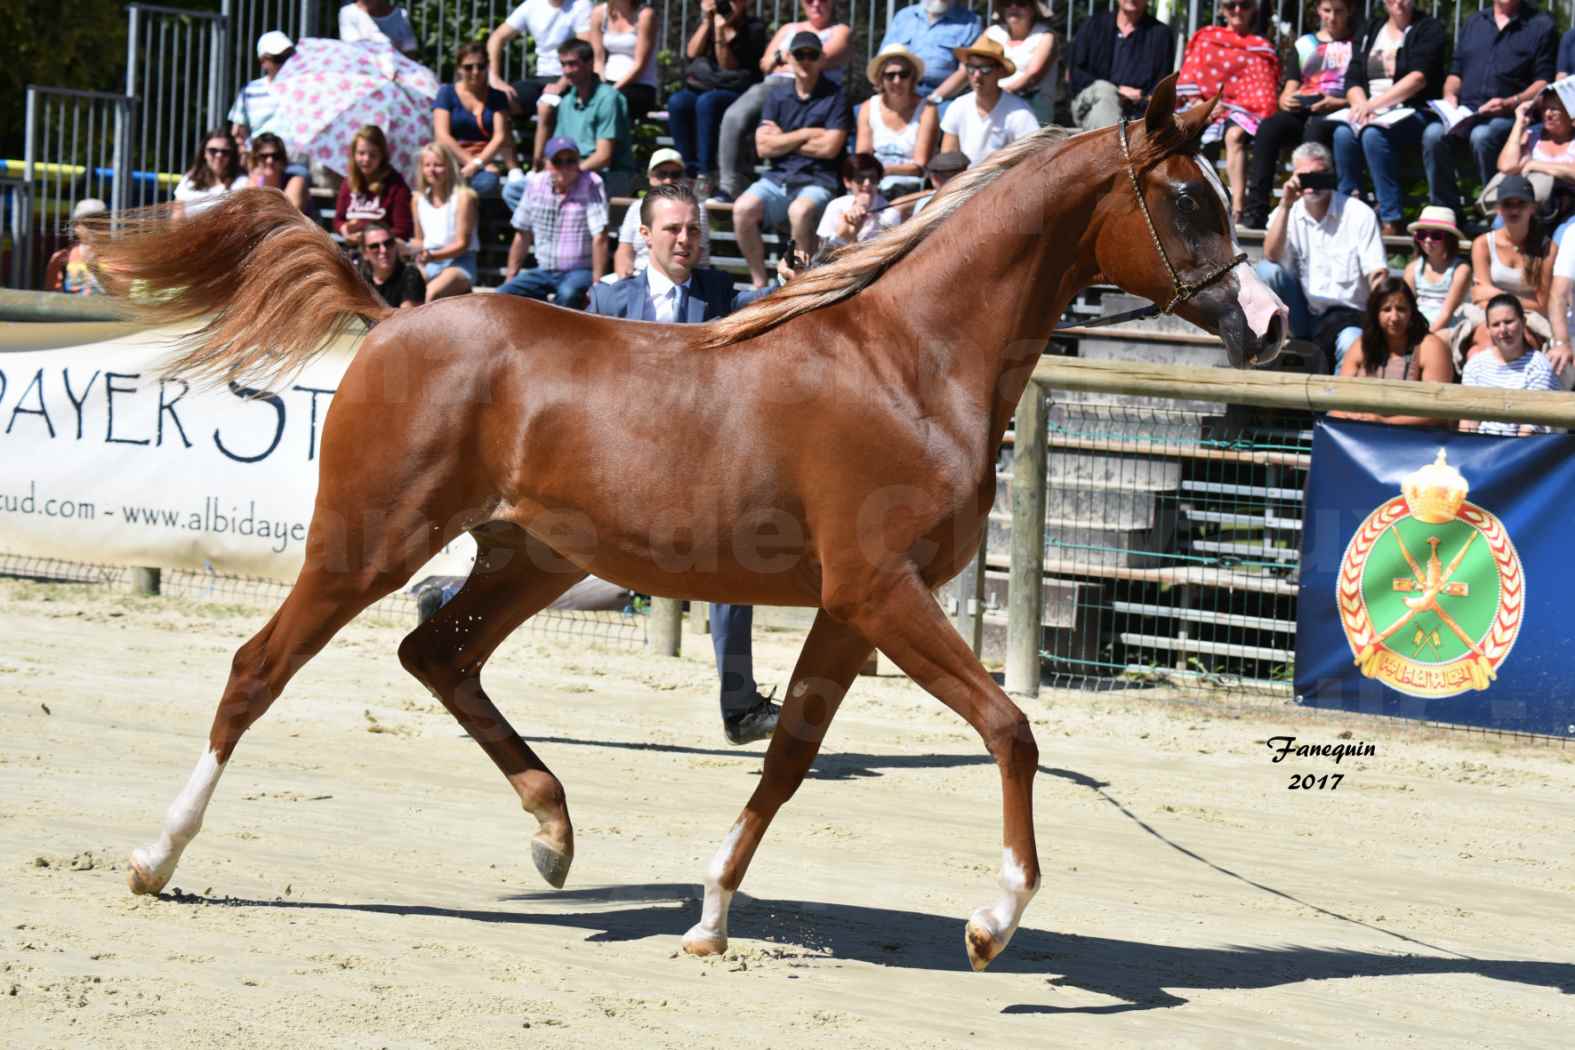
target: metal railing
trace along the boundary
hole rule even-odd
[[[226,18],[221,14],[133,3],[127,7],[129,24],[125,94],[136,100],[138,121],[128,158],[136,170],[157,173],[185,172],[207,128],[223,125],[229,101],[224,92]],[[131,204],[146,205],[168,198],[159,179],[138,179]]]
[[[132,99],[117,94],[31,86],[27,87],[25,152],[21,182],[11,194],[12,280],[15,287],[30,287],[40,276],[51,253],[71,240],[71,213],[78,201],[91,196],[104,200],[113,212],[127,206],[131,201],[128,151],[132,120]]]

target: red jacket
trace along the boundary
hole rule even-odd
[[[384,181],[382,192],[375,196],[364,196],[353,194],[348,177],[341,183],[337,198],[333,228],[336,233],[342,233],[345,222],[349,219],[375,219],[388,224],[396,238],[407,240],[413,237],[412,194],[407,182],[396,172],[391,172]]]

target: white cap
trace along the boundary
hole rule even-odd
[[[682,167],[684,166],[684,158],[678,150],[671,148],[663,148],[655,151],[651,156],[648,163],[648,173],[663,164],[674,163]]]
[[[271,30],[261,35],[257,42],[257,54],[259,58],[266,56],[275,56],[283,54],[294,47],[293,41],[283,32],[276,30]]]
[[[79,200],[72,210],[72,221],[79,221],[97,215],[106,214],[108,210],[107,206],[102,200],[90,197]]]

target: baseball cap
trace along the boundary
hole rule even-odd
[[[544,148],[543,156],[549,161],[562,152],[573,151],[577,156],[581,153],[577,142],[571,138],[559,135],[549,139]]]
[[[1534,202],[1536,198],[1535,190],[1530,180],[1521,175],[1506,175],[1499,183],[1497,188],[1496,201],[1501,202],[1505,200],[1520,200],[1526,202]]]
[[[293,41],[283,32],[276,30],[271,30],[262,34],[257,41],[257,53],[258,57],[282,55],[294,47]]]
[[[966,170],[969,165],[968,157],[960,151],[947,151],[935,155],[926,166],[926,171],[931,174],[953,174]]]
[[[647,168],[648,174],[664,164],[678,164],[681,168],[685,166],[684,158],[678,150],[669,147],[656,150],[651,156]]]
[[[821,40],[815,32],[805,30],[797,33],[791,39],[788,50],[789,54],[802,50],[812,50],[817,54],[823,54],[824,50]]]
[[[106,214],[108,210],[107,206],[102,200],[92,197],[80,199],[72,210],[72,221],[79,221],[93,216]]]

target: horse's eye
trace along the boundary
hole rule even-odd
[[[1190,215],[1196,213],[1199,209],[1199,203],[1194,197],[1187,193],[1183,193],[1178,197],[1177,204],[1178,210],[1185,215]]]

